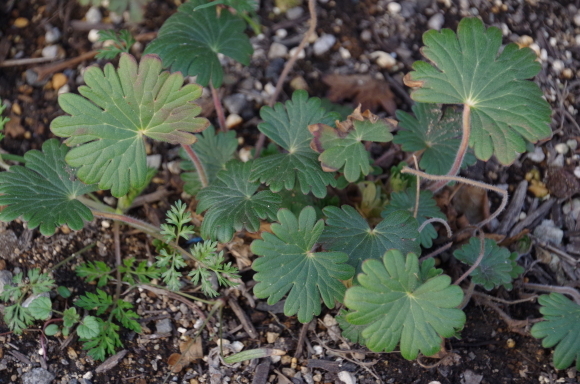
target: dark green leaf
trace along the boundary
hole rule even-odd
[[[273,305],[288,293],[283,312],[288,316],[298,313],[298,320],[303,323],[309,322],[313,316],[318,316],[321,311],[320,298],[328,308],[333,308],[336,301],[341,302],[346,288],[340,280],[346,280],[352,277],[354,269],[346,263],[348,256],[341,252],[314,252],[313,248],[325,227],[323,220],[316,221],[316,214],[313,207],[305,207],[298,218],[287,209],[278,210],[278,223],[271,226],[273,234],[266,232],[262,234],[263,240],[255,240],[251,246],[252,252],[263,257],[256,259],[251,267],[257,272],[253,279],[259,282],[254,288],[255,295],[260,298],[268,298],[268,304]]]
[[[44,235],[53,235],[57,226],[67,224],[71,229],[78,230],[83,228],[85,222],[93,219],[91,211],[75,198],[94,191],[96,187],[86,185],[76,179],[74,175],[74,170],[67,166],[64,159],[68,151],[67,147],[61,144],[55,139],[50,139],[43,144],[42,151],[34,150],[29,151],[25,154],[26,166],[12,166],[9,171],[0,173],[0,205],[8,205],[0,213],[0,220],[9,221],[21,217],[28,222],[28,228],[34,228],[40,226],[40,232]]]
[[[360,285],[348,289],[345,298],[345,305],[353,311],[347,314],[348,323],[367,326],[362,333],[368,348],[374,351],[392,352],[399,342],[402,356],[410,361],[417,358],[419,351],[427,357],[439,352],[442,338],[455,336],[457,332],[462,329],[466,319],[462,310],[455,308],[463,301],[463,292],[460,287],[451,284],[451,278],[446,275],[436,276],[423,282],[417,255],[410,253],[405,257],[399,250],[389,250],[381,260],[367,260],[362,267],[363,273],[357,276]]]
[[[580,371],[580,305],[570,300],[560,293],[552,293],[548,295],[541,295],[538,299],[539,304],[543,306],[539,310],[544,316],[544,321],[534,324],[531,329],[531,333],[533,337],[542,339],[542,346],[546,348],[555,347],[553,358],[555,368],[561,370],[568,368],[576,359],[576,369]]]
[[[106,312],[113,303],[113,298],[105,292],[97,288],[97,293],[95,294],[88,291],[84,296],[80,296],[78,300],[75,303],[75,305],[84,309],[89,310],[96,310],[97,315],[101,315]]]
[[[219,172],[216,181],[208,187],[200,191],[196,197],[198,199],[197,212],[200,213],[207,210],[201,228],[201,236],[205,239],[217,240],[221,242],[226,242],[230,241],[235,231],[239,231],[244,228],[251,232],[256,232],[260,226],[260,219],[274,219],[281,201],[280,197],[269,191],[263,191],[257,192],[260,186],[259,182],[249,182],[252,166],[251,162],[243,163],[234,160],[226,163],[226,169]]]
[[[482,21],[477,18],[465,18],[459,23],[457,34],[448,29],[426,32],[423,36],[424,46],[421,51],[432,64],[421,61],[413,63],[413,71],[406,76],[406,84],[421,87],[413,91],[410,97],[419,102],[449,104],[465,104],[471,108],[471,125],[470,146],[474,148],[476,157],[486,161],[494,154],[503,165],[512,164],[518,154],[526,151],[526,141],[535,142],[550,136],[551,109],[547,101],[543,99],[541,89],[534,82],[525,80],[533,77],[542,69],[534,52],[528,48],[519,49],[514,43],[508,45],[498,54],[502,44],[502,31],[495,27],[485,28]]]
[[[517,253],[511,253],[508,249],[498,246],[494,240],[490,239],[485,239],[484,244],[484,256],[480,263],[471,274],[473,283],[482,285],[487,291],[502,285],[508,290],[512,288],[512,282],[513,278],[524,272],[523,268],[517,265],[516,261]],[[469,242],[453,253],[458,260],[471,266],[475,263],[480,253],[481,241],[476,237],[472,237]]]
[[[145,53],[157,53],[162,59],[166,67],[170,67],[173,72],[180,72],[187,76],[197,76],[196,81],[204,87],[211,83],[216,89],[222,85],[223,71],[218,56],[219,52],[245,65],[249,64],[253,50],[248,37],[244,34],[245,22],[224,9],[218,16],[215,7],[193,10],[206,2],[201,0],[192,0],[183,4],[178,8],[177,12],[167,19],[158,33],[158,37],[147,46]]]
[[[358,273],[364,260],[381,258],[388,249],[394,248],[406,252],[420,252],[420,245],[415,239],[419,236],[417,220],[408,212],[401,210],[390,213],[372,230],[367,221],[352,207],[344,205],[342,209],[335,207],[327,207],[322,210],[327,217],[327,226],[320,240],[324,247],[330,250],[344,252],[349,255],[349,264],[356,268]]]
[[[319,165],[317,153],[310,148],[310,143],[312,136],[308,130],[308,125],[320,123],[331,125],[338,115],[328,113],[321,107],[319,98],[308,98],[308,94],[304,91],[295,91],[291,99],[284,104],[278,103],[272,108],[266,106],[262,108],[260,114],[264,122],[258,125],[259,130],[283,148],[287,152],[256,159],[252,173],[252,180],[258,180],[269,185],[272,192],[277,192],[284,188],[291,191],[297,183],[304,195],[311,191],[317,197],[321,198],[327,195],[326,185],[336,186],[334,175],[323,171]]]
[[[209,184],[215,180],[218,172],[224,169],[227,162],[232,159],[238,145],[235,131],[222,132],[216,133],[212,125],[201,134],[197,134],[197,142],[191,146],[195,151],[204,167]],[[184,191],[191,195],[196,195],[198,191],[202,188],[199,176],[193,164],[188,156],[181,147],[179,153],[182,160],[179,167],[186,172],[181,174],[181,178],[185,182]]]
[[[68,138],[65,143],[70,146],[76,146],[66,154],[66,163],[78,168],[77,176],[86,183],[98,183],[100,189],[110,189],[115,198],[123,196],[132,188],[139,189],[145,184],[147,175],[145,144],[146,137],[156,140],[191,145],[197,140],[193,133],[204,129],[210,124],[206,119],[197,117],[202,108],[192,102],[201,95],[201,87],[194,84],[183,86],[183,76],[179,73],[170,74],[162,69],[161,61],[154,55],[145,55],[139,64],[129,54],[121,54],[118,71],[110,63],[102,70],[96,65],[85,70],[84,79],[87,85],[79,87],[79,95],[68,93],[59,96],[59,104],[63,110],[72,116],[59,116],[51,122],[51,130],[55,135]]]
[[[453,164],[461,142],[462,126],[462,120],[461,113],[452,108],[446,108],[444,117],[442,115],[441,106],[436,104],[418,103],[412,106],[414,116],[399,110],[396,113],[400,128],[393,140],[394,143],[401,144],[403,150],[411,152],[422,151],[419,166],[429,174],[442,175],[447,174]],[[463,162],[463,166],[472,165],[476,160],[472,152],[468,150]]]

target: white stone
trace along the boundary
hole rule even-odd
[[[60,30],[56,27],[51,27],[46,31],[45,36],[45,42],[49,44],[55,43],[56,42],[60,39],[61,35],[61,34]]]
[[[567,144],[565,143],[560,143],[556,145],[555,148],[556,151],[561,154],[566,154],[569,150],[569,148]]]
[[[228,115],[225,122],[228,129],[230,129],[237,126],[243,122],[243,121],[242,117],[237,114],[232,114]]]
[[[245,163],[252,159],[252,152],[250,148],[241,148],[239,151],[238,155],[240,160]]]
[[[314,54],[317,56],[321,55],[329,51],[335,43],[337,38],[333,35],[329,34],[323,34],[323,35],[319,37],[316,41],[313,46]]]
[[[540,226],[536,227],[533,233],[540,241],[547,243],[551,243],[555,245],[560,245],[562,241],[564,233],[562,229],[555,227],[553,220],[543,220]]]
[[[98,8],[93,6],[94,7],[90,7],[85,16],[86,21],[89,23],[94,24],[99,23],[102,19],[102,15],[99,9]]]
[[[319,356],[323,354],[323,350],[322,346],[318,345],[314,345],[316,346],[313,346],[313,348],[315,355],[319,355]]]
[[[268,54],[268,57],[271,61],[271,59],[280,58],[284,58],[288,53],[288,48],[284,45],[280,43],[274,42],[270,47]]]
[[[430,18],[427,24],[429,29],[437,30],[441,29],[444,23],[445,19],[444,20],[444,15],[440,13],[436,13]]]
[[[295,54],[299,47],[293,47],[289,52],[290,57],[293,57]],[[298,55],[297,58],[298,59],[304,59],[305,57],[305,52],[303,48]]]
[[[237,353],[242,351],[244,349],[244,345],[242,342],[238,341],[234,341],[231,345],[232,349]]]
[[[369,56],[376,61],[377,65],[378,65],[382,68],[389,69],[396,65],[396,59],[388,53],[387,52],[379,51],[374,51],[376,52],[372,52]]]
[[[400,4],[396,2],[392,2],[387,5],[387,7],[388,11],[393,14],[398,14],[401,10],[402,8]]]
[[[70,87],[67,83],[60,88],[58,89],[57,94],[60,95],[65,93],[69,93],[70,91]]]
[[[89,31],[88,36],[88,40],[93,43],[97,42],[99,39],[99,30],[95,29],[93,29]]]
[[[270,356],[270,359],[273,364],[275,364],[279,362],[280,362],[281,358],[281,356],[276,355],[274,356]]]
[[[115,24],[120,24],[123,20],[123,16],[114,12],[109,12],[109,17],[112,23]]]
[[[146,159],[147,167],[157,169],[160,167],[162,158],[160,154],[156,154],[152,155],[148,155]]]
[[[580,178],[580,166],[579,166],[577,167],[576,167],[574,171],[574,175],[578,178]]]
[[[178,327],[177,329],[177,333],[178,332],[182,334],[186,333],[187,331],[188,330],[182,327]]]
[[[83,379],[85,379],[89,380],[93,378],[93,373],[94,372],[90,371],[88,372],[83,375]]]
[[[264,87],[264,89],[265,93],[269,96],[273,95],[275,91],[275,87],[272,83],[268,82]]]
[[[576,13],[578,14],[575,14],[573,19],[575,24],[578,26],[580,26],[580,13]]]
[[[525,219],[527,217],[527,213],[522,211],[519,216],[519,219],[520,221]]]
[[[288,31],[286,29],[282,28],[276,31],[276,37],[281,38],[279,39],[283,39],[288,36]]]
[[[548,58],[548,54],[546,49],[542,48],[540,51],[540,53],[539,57],[541,61],[546,61]]]
[[[303,8],[298,6],[299,7],[294,7],[287,10],[286,15],[286,17],[290,20],[295,20],[299,18],[303,15],[304,11],[304,9]]]
[[[361,40],[365,41],[366,42],[370,41],[372,38],[372,32],[369,30],[366,29],[362,31],[360,36]],[[580,35],[578,35],[579,36],[580,38]]]
[[[57,57],[58,53],[58,46],[56,45],[48,45],[42,49],[42,56],[49,59],[53,59]]]
[[[575,151],[577,148],[578,144],[577,140],[574,139],[570,139],[566,141],[567,146],[571,149],[569,150]]]
[[[565,68],[564,64],[562,60],[554,60],[553,64],[552,62],[552,67],[555,73],[558,74]]]
[[[340,47],[339,50],[339,54],[340,54],[342,59],[346,60],[351,58],[351,55],[349,50],[343,47]]]
[[[555,159],[553,159],[550,163],[549,161],[549,166],[559,168],[563,167],[564,163],[564,157],[562,154],[558,154]]]
[[[110,228],[110,222],[106,220],[104,220],[101,222],[101,226],[106,229],[106,228]]]
[[[356,384],[356,380],[355,378],[350,372],[346,371],[342,371],[338,373],[338,377],[343,383],[348,384]]]
[[[541,147],[535,147],[534,152],[532,153],[528,153],[527,156],[530,160],[536,163],[540,163],[545,159],[545,155]]]

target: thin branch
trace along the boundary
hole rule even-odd
[[[459,285],[459,283],[467,277],[478,267],[482,260],[485,254],[485,240],[483,231],[479,230],[480,248],[480,252],[474,264],[459,278],[454,282],[455,285]]]
[[[492,185],[457,176],[444,175],[446,176],[431,175],[405,166],[402,168],[401,173],[408,173],[414,175],[419,175],[423,178],[436,181],[445,181],[445,184],[450,181],[455,181],[495,192],[502,196],[502,202],[496,211],[486,219],[477,224],[477,228],[480,228],[495,219],[505,208],[508,202],[508,195],[507,191]]]
[[[416,174],[416,194],[414,212],[412,217],[417,218],[418,211],[419,207],[420,197],[420,176]],[[415,169],[419,170],[418,161],[417,163],[417,158],[414,154],[413,157],[414,162],[415,166]],[[419,228],[419,232],[421,232],[421,230],[424,226],[423,224],[420,230]]]
[[[420,261],[424,261],[425,260],[436,256],[440,254],[451,247],[453,244],[452,240],[451,242],[449,242],[443,246],[432,252],[420,258]]]
[[[204,167],[201,161],[191,146],[189,145],[181,144],[182,147],[188,155],[195,167],[199,177],[203,189],[209,185],[206,172]]]
[[[218,121],[220,128],[223,132],[227,132],[227,128],[226,123],[225,116],[220,97],[219,98],[218,92],[214,87],[210,81],[210,86],[212,97],[212,98],[218,119]]]
[[[451,238],[453,235],[452,231],[448,223],[443,219],[433,217],[435,218],[430,218],[423,222],[419,228],[418,227],[418,231],[420,234],[425,227],[425,226],[434,222],[436,222],[441,224],[446,228],[448,237]]]
[[[456,176],[460,169],[464,159],[466,153],[468,148],[471,128],[470,107],[468,104],[464,104],[462,116],[462,124],[463,128],[462,139],[454,162],[447,176]],[[434,193],[446,185],[452,179],[441,179],[428,188]]]
[[[530,283],[524,283],[524,288],[538,291],[551,292],[559,293],[568,295],[573,298],[574,302],[580,306],[580,293],[575,289],[571,287],[565,286],[555,286],[538,284]]]

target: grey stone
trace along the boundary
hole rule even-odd
[[[155,322],[157,333],[162,334],[167,333],[171,333],[172,329],[172,324],[170,318],[165,318],[167,319],[162,319]]]
[[[0,232],[0,249],[2,249],[3,256],[6,260],[11,261],[18,257],[18,254],[15,254],[15,251],[19,244],[19,240],[15,233],[11,230],[5,230]]]
[[[7,285],[11,284],[13,276],[11,272],[6,270],[2,270],[1,272],[0,270],[0,295],[4,290],[4,286]]]
[[[223,103],[226,109],[231,113],[236,114],[240,114],[242,110],[246,109],[247,103],[246,96],[240,93],[236,93],[228,96],[223,99]]]
[[[301,7],[294,7],[287,10],[286,15],[289,20],[295,20],[299,18],[303,15],[304,11],[305,10]]]
[[[288,53],[288,48],[284,45],[280,43],[274,42],[270,47],[268,54],[268,58],[270,59],[281,58],[285,57]]]
[[[30,371],[22,375],[22,384],[50,384],[55,379],[55,375],[48,371],[42,368],[35,368]]]
[[[323,34],[323,35],[319,37],[316,41],[313,46],[314,54],[318,56],[323,54],[329,51],[335,43],[337,38],[333,35],[329,34]]]
[[[445,20],[444,19],[444,15],[440,13],[435,13],[429,20],[427,24],[430,30],[431,29],[436,30],[440,30],[443,26]]]

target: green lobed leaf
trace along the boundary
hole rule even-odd
[[[78,301],[75,301],[75,305],[84,309],[89,310],[96,310],[97,315],[101,315],[107,311],[109,307],[113,305],[113,298],[105,292],[97,288],[96,293],[87,292],[85,295],[79,297]]]
[[[45,320],[49,318],[51,314],[52,310],[52,303],[49,297],[41,296],[33,300],[27,307],[29,312],[31,316],[38,320]]]
[[[403,191],[392,193],[390,202],[382,211],[381,216],[385,217],[398,210],[406,210],[413,214],[416,202],[416,189],[412,186]],[[419,207],[417,213],[417,219],[419,226],[429,218],[436,218],[447,219],[437,206],[433,196],[432,192],[425,190],[419,192]],[[424,247],[429,249],[432,245],[432,239],[437,238],[437,232],[432,224],[428,224],[421,230],[419,237],[420,244]]]
[[[542,339],[542,346],[546,348],[555,347],[553,358],[555,368],[561,370],[568,368],[576,359],[576,369],[580,371],[580,306],[563,295],[559,293],[551,293],[548,295],[541,295],[538,299],[539,304],[543,306],[539,310],[544,316],[543,321],[537,323],[532,326],[531,331],[532,336],[536,338]]]
[[[458,331],[462,329],[466,319],[462,310],[455,308],[463,301],[463,292],[460,287],[451,284],[451,278],[446,275],[436,276],[424,281],[420,278],[426,274],[421,272],[417,256],[410,252],[406,257],[398,250],[394,249],[386,252],[381,260],[367,260],[362,267],[363,273],[357,276],[360,285],[348,289],[345,298],[345,305],[352,310],[346,317],[349,323],[368,326],[361,332],[367,347],[372,350],[390,352],[400,343],[401,354],[405,359],[412,360],[417,358],[419,351],[426,356],[434,355],[440,350],[441,338],[455,336]]]
[[[283,312],[288,316],[298,314],[298,320],[305,324],[321,312],[320,298],[328,308],[333,308],[336,301],[343,302],[345,287],[340,280],[346,280],[352,277],[355,269],[347,264],[348,256],[342,252],[314,252],[313,249],[324,229],[323,219],[316,221],[316,213],[313,207],[305,207],[297,217],[288,209],[280,209],[277,215],[279,223],[271,226],[273,234],[266,232],[262,234],[263,240],[252,241],[251,249],[253,253],[262,256],[254,261],[252,268],[257,272],[253,277],[258,283],[254,288],[254,294],[260,298],[268,298],[268,304],[273,305],[288,293]]]
[[[346,317],[349,312],[343,308],[335,318],[342,331],[342,336],[354,343],[357,343],[362,345],[366,344],[361,332],[367,327],[363,325],[356,325],[352,324],[347,321]]]
[[[34,150],[29,151],[24,155],[26,166],[12,166],[9,171],[0,173],[0,205],[8,205],[0,213],[0,220],[11,221],[19,217],[28,223],[28,228],[35,228],[40,226],[40,231],[44,236],[52,235],[57,227],[65,224],[74,230],[82,229],[85,221],[93,220],[92,211],[75,198],[96,190],[95,186],[85,185],[74,177],[74,170],[67,165],[64,160],[68,150],[67,146],[62,145],[55,139],[51,139],[43,143],[42,151]]]
[[[320,167],[317,153],[310,148],[310,143],[312,136],[308,130],[308,125],[320,123],[331,125],[338,115],[326,112],[321,106],[320,99],[316,98],[309,98],[306,91],[301,90],[293,92],[292,99],[283,104],[277,103],[273,108],[266,106],[262,107],[260,115],[264,122],[258,125],[258,129],[286,151],[285,153],[275,154],[255,160],[251,180],[260,181],[268,185],[273,193],[283,189],[293,190],[295,185],[299,185],[303,195],[311,191],[316,197],[323,198],[327,193],[326,185],[336,186],[336,182],[333,174],[325,172]]]
[[[550,136],[551,111],[548,102],[542,98],[542,92],[538,85],[531,81],[525,81],[536,75],[542,69],[534,52],[528,48],[519,49],[515,43],[509,44],[499,53],[502,43],[502,33],[500,29],[493,27],[486,29],[482,21],[477,18],[463,18],[459,24],[456,34],[448,29],[426,32],[423,36],[424,46],[421,50],[423,54],[433,65],[420,60],[413,64],[413,71],[406,76],[406,84],[420,87],[412,92],[411,97],[418,102],[450,104],[464,104],[471,107],[471,132],[469,145],[474,148],[476,158],[487,160],[494,154],[503,165],[510,165],[518,155],[526,150],[526,142],[535,142]]]
[[[357,273],[360,272],[362,262],[367,259],[380,259],[388,249],[394,248],[406,252],[420,252],[420,245],[415,239],[419,237],[417,220],[407,211],[401,210],[389,213],[375,228],[371,228],[367,221],[351,206],[344,205],[341,209],[337,207],[327,207],[322,210],[327,218],[326,222],[327,226],[319,240],[325,249],[347,253],[349,257],[348,263],[357,269]]]
[[[361,174],[365,176],[372,170],[369,152],[362,141],[387,142],[394,139],[390,131],[395,127],[396,123],[387,119],[380,119],[374,115],[361,114],[358,108],[354,113],[349,116],[346,121],[337,123],[337,129],[322,123],[312,124],[307,127],[313,136],[310,147],[320,154],[318,158],[324,171],[335,172],[343,169],[345,177],[349,182],[355,182],[360,178]]]
[[[207,210],[201,228],[201,236],[205,239],[217,240],[221,242],[227,242],[231,240],[235,231],[245,229],[251,232],[257,232],[260,226],[260,219],[274,219],[281,201],[280,197],[269,191],[257,191],[260,186],[259,182],[250,182],[249,179],[252,168],[251,162],[244,163],[234,160],[226,163],[226,169],[219,172],[214,183],[200,191],[196,197],[198,199],[197,212],[200,213]]]
[[[111,273],[111,269],[106,263],[101,261],[97,261],[93,262],[89,261],[90,262],[83,263],[79,265],[75,268],[75,273],[80,277],[85,278],[88,283],[95,281],[97,281],[97,286],[100,287],[105,286],[113,277]]]
[[[79,93],[83,96],[67,93],[59,96],[59,106],[71,116],[59,116],[51,122],[51,130],[56,136],[69,138],[64,143],[73,147],[66,156],[67,163],[74,167],[79,167],[77,175],[84,183],[98,183],[100,189],[110,189],[113,196],[120,197],[128,193],[130,188],[139,189],[145,184],[147,175],[145,137],[174,144],[192,145],[196,139],[194,133],[204,129],[210,124],[206,119],[197,117],[202,108],[192,102],[201,96],[201,87],[194,84],[183,85],[183,76],[179,73],[170,74],[162,69],[161,60],[155,55],[144,55],[139,64],[131,55],[123,53],[120,58],[118,71],[110,63],[102,70],[96,65],[85,70],[84,79],[87,85],[79,87]]]
[[[44,334],[47,336],[53,336],[57,334],[58,333],[60,329],[59,328],[56,324],[49,324],[44,330]]]
[[[179,6],[176,13],[169,17],[158,32],[158,37],[147,46],[145,53],[157,53],[162,59],[165,67],[170,67],[173,72],[179,71],[187,76],[197,76],[196,81],[204,87],[211,83],[217,89],[222,85],[223,71],[217,53],[223,54],[245,65],[249,65],[253,49],[248,37],[244,32],[246,25],[244,21],[223,8],[219,15],[214,7],[195,10],[198,6],[206,4],[204,0],[191,0]]]
[[[119,335],[119,326],[109,321],[106,322],[98,318],[93,318],[99,323],[100,330],[97,336],[93,338],[80,338],[84,342],[83,349],[88,350],[88,355],[97,360],[104,360],[105,356],[115,354],[115,347],[121,347],[122,345]]]
[[[199,158],[204,168],[209,185],[215,180],[218,172],[224,169],[227,162],[232,159],[237,148],[238,144],[235,131],[221,132],[217,133],[212,125],[201,134],[196,135],[198,139],[192,146]],[[180,156],[182,160],[180,164],[181,169],[185,171],[180,175],[184,182],[184,191],[191,195],[195,195],[202,187],[198,174],[194,166],[189,157],[181,147],[180,150]]]
[[[5,307],[4,316],[4,321],[10,330],[17,334],[21,334],[23,330],[27,328],[34,323],[34,318],[29,312],[28,308],[25,308],[18,304],[14,305],[8,306]]]
[[[72,327],[75,324],[80,322],[80,315],[76,312],[76,308],[72,307],[67,309],[63,312],[63,325],[68,328]]]
[[[85,316],[82,321],[77,328],[77,332],[79,336],[84,339],[92,339],[98,336],[101,331],[101,322],[96,317],[90,316]]]
[[[485,239],[484,244],[484,256],[480,263],[470,275],[473,283],[482,285],[487,291],[502,285],[508,290],[512,290],[512,280],[524,272],[524,268],[516,264],[517,253],[511,253],[507,248],[499,247],[493,239]],[[454,257],[470,266],[474,264],[480,253],[481,241],[476,237],[472,237],[469,242],[453,253]]]
[[[395,111],[399,124],[399,130],[392,141],[397,144],[401,144],[403,150],[411,152],[422,151],[419,166],[429,174],[444,175],[451,169],[460,145],[462,130],[462,120],[461,113],[452,108],[447,108],[443,116],[441,106],[436,104],[416,103],[412,108],[414,116],[399,110]],[[472,165],[477,161],[472,151],[467,151],[462,166]]]

